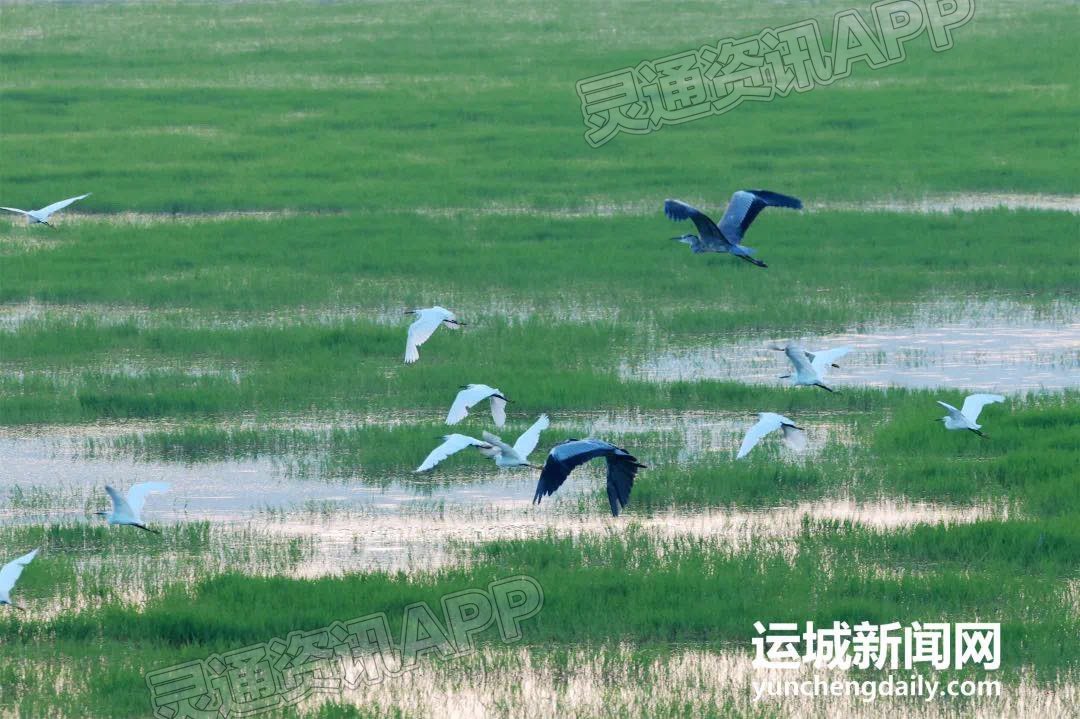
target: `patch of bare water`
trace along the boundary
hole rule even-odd
[[[622,377],[658,381],[717,379],[762,384],[781,384],[780,375],[788,374],[791,368],[784,354],[767,349],[770,344],[796,338],[809,351],[847,346],[854,350],[838,362],[840,369],[830,369],[827,382],[838,387],[851,386],[969,389],[1010,393],[1080,387],[1080,325],[1073,310],[1064,321],[1040,320],[1016,305],[1011,311],[961,312],[943,321],[935,318],[951,314],[922,312],[913,326],[880,326],[829,335],[794,338],[760,337],[720,341],[710,346],[701,345],[665,350],[652,355],[625,359],[619,367]]]

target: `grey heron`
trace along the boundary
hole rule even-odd
[[[30,552],[4,565],[0,570],[0,605],[9,605],[24,612],[24,608],[13,603],[10,594],[23,570],[35,557],[40,549],[35,549]]]
[[[1002,395],[986,394],[974,394],[966,397],[961,410],[949,404],[939,400],[936,402],[947,410],[947,415],[934,421],[941,421],[947,430],[968,430],[983,438],[988,437],[981,431],[981,425],[976,422],[984,406],[988,404],[1003,402],[1006,398]]]
[[[141,512],[146,500],[147,495],[156,492],[167,492],[170,488],[170,484],[161,482],[148,482],[133,485],[128,491],[126,499],[122,496],[112,486],[106,486],[105,489],[112,501],[113,509],[111,513],[103,512],[95,512],[99,516],[105,516],[109,525],[130,525],[160,535],[160,531],[145,526],[141,517]]]
[[[483,433],[484,441],[463,434],[454,434],[443,436],[444,442],[433,450],[414,472],[419,473],[429,470],[448,457],[470,446],[476,447],[483,456],[492,458],[498,467],[505,468],[524,466],[539,468],[529,463],[527,459],[538,443],[541,432],[549,427],[549,417],[543,413],[535,423],[519,436],[513,446],[507,444],[499,437],[487,432]]]
[[[758,413],[759,421],[748,430],[737,454],[736,459],[740,459],[746,456],[760,441],[763,437],[778,429],[782,430],[785,443],[794,449],[801,450],[805,448],[806,444],[805,431],[788,418],[779,414],[768,412]]]
[[[675,221],[690,219],[701,235],[687,234],[672,239],[688,244],[694,253],[714,252],[721,253],[730,253],[759,267],[768,267],[765,263],[752,257],[754,250],[741,244],[746,232],[757,216],[766,207],[781,207],[801,209],[803,205],[800,199],[765,190],[738,190],[732,196],[719,227],[704,213],[692,206],[679,200],[667,199],[664,204],[664,211],[668,218]]]
[[[412,314],[418,317],[409,327],[404,361],[408,364],[416,362],[419,358],[418,347],[428,340],[439,326],[443,325],[451,329],[457,329],[466,324],[458,321],[455,314],[444,308],[437,306],[429,308],[404,311],[406,315]]]
[[[832,393],[836,391],[824,384],[824,379],[830,367],[835,366],[834,362],[851,351],[850,347],[844,347],[812,353],[807,352],[799,345],[792,342],[784,346],[772,345],[770,349],[784,352],[793,366],[795,374],[781,375],[782,379],[791,378],[794,386],[817,386]]]
[[[6,207],[0,207],[0,210],[3,210],[24,215],[27,219],[27,223],[31,225],[36,223],[45,225],[49,227],[53,227],[48,221],[51,215],[79,200],[86,198],[93,193],[88,193],[83,195],[77,196],[53,203],[37,210],[28,211],[16,208]]]
[[[495,426],[501,428],[505,423],[505,407],[509,400],[503,395],[499,389],[482,384],[470,384],[462,386],[449,411],[446,420],[446,425],[453,425],[458,423],[468,415],[468,409],[485,399],[490,399],[490,407]]]
[[[624,449],[598,439],[569,439],[554,446],[551,450],[542,469],[534,495],[534,503],[539,504],[542,498],[553,494],[565,481],[573,469],[597,457],[605,457],[607,464],[607,492],[612,515],[617,517],[628,502],[635,477],[639,469],[647,467]]]

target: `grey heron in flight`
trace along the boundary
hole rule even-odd
[[[553,494],[565,481],[573,469],[597,457],[605,457],[607,464],[607,492],[612,515],[617,516],[628,503],[637,470],[647,467],[625,450],[607,442],[596,439],[569,439],[554,446],[545,461],[534,495],[534,503],[539,504],[543,497]]]
[[[96,512],[97,516],[105,516],[109,525],[130,525],[160,535],[160,531],[145,526],[141,517],[141,512],[146,500],[147,495],[156,492],[164,492],[170,490],[170,484],[161,482],[148,482],[133,485],[128,491],[126,499],[122,496],[112,486],[106,486],[105,489],[112,501],[113,509],[112,513],[102,512]]]
[[[675,221],[691,219],[701,236],[688,234],[672,239],[688,244],[694,253],[714,252],[729,253],[760,267],[768,267],[765,263],[752,257],[754,250],[741,244],[747,230],[764,207],[785,207],[800,210],[803,205],[800,199],[765,190],[738,190],[732,196],[719,227],[707,215],[690,205],[679,200],[667,199],[664,204],[664,211],[668,218]]]
[[[10,594],[23,570],[35,557],[39,550],[35,549],[30,552],[4,565],[0,570],[0,605],[9,605],[22,611],[26,609],[13,603]]]
[[[455,314],[444,308],[437,306],[429,308],[404,311],[406,315],[412,314],[418,317],[409,327],[404,361],[408,364],[416,362],[419,358],[418,347],[428,340],[439,326],[443,325],[451,329],[457,329],[466,324],[458,321]]]
[[[48,221],[51,215],[79,200],[89,197],[91,193],[82,195],[59,201],[37,210],[28,211],[16,208],[6,207],[0,207],[0,210],[4,210],[15,213],[21,214],[25,216],[29,225],[36,224],[42,224],[49,227],[53,227]]]
[[[1003,402],[1006,398],[1002,395],[986,394],[974,394],[966,397],[961,410],[940,400],[936,402],[947,410],[948,414],[934,421],[941,421],[947,430],[968,430],[984,438],[988,437],[981,431],[981,425],[976,422],[984,406],[988,404]]]
[[[541,432],[549,427],[549,418],[543,413],[531,427],[521,434],[513,446],[508,445],[497,436],[487,432],[483,432],[484,441],[462,434],[454,434],[443,436],[444,442],[433,450],[414,472],[419,473],[429,470],[448,457],[470,446],[476,447],[482,455],[493,459],[498,467],[503,468],[525,466],[540,469],[528,462],[528,457],[535,448],[538,443]]]
[[[837,366],[834,361],[851,352],[851,347],[843,347],[811,353],[803,349],[799,344],[790,343],[784,346],[772,345],[770,349],[784,352],[793,366],[795,374],[781,375],[782,379],[791,378],[794,386],[817,386],[832,393],[836,391],[823,383],[829,368]]]
[[[763,437],[778,429],[782,430],[785,443],[794,449],[800,450],[806,447],[805,431],[791,420],[782,415],[769,412],[758,413],[759,420],[746,434],[735,459],[740,459],[746,456],[759,442]]]
[[[500,428],[504,426],[506,417],[505,407],[509,400],[503,395],[499,389],[482,384],[471,384],[462,386],[449,411],[446,420],[446,425],[455,425],[468,415],[468,410],[485,399],[490,399],[490,407],[495,426]]]

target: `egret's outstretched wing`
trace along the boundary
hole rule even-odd
[[[541,432],[549,427],[550,423],[547,414],[542,414],[536,422],[523,433],[518,438],[513,447],[516,454],[523,460],[527,460],[529,455],[537,446]]]
[[[37,211],[38,213],[47,217],[48,216],[66,207],[75,202],[90,196],[91,192],[86,194],[70,198],[53,203]]]
[[[716,240],[723,239],[723,235],[712,219],[694,207],[679,200],[667,199],[664,204],[664,212],[669,219],[676,221],[690,219],[698,230],[702,240],[707,242],[709,238]]]
[[[763,437],[781,427],[783,423],[783,419],[780,415],[772,413],[759,413],[759,421],[749,429],[744,438],[736,457],[736,459],[740,459],[746,456],[756,445]]]
[[[646,466],[637,462],[636,458],[622,450],[617,451],[619,452],[607,454],[607,494],[612,515],[617,517],[625,506],[629,503],[630,493],[638,470]]]
[[[972,423],[976,423],[984,405],[1006,401],[1003,395],[985,394],[974,394],[966,397],[961,410],[962,414],[969,419]]]
[[[11,212],[20,214],[25,216],[29,216],[30,214],[28,211],[16,208],[6,207],[0,207],[0,210],[5,210]]]
[[[815,369],[806,356],[806,352],[801,346],[794,344],[789,344],[784,348],[784,352],[791,362],[797,374],[811,375],[815,373]]]
[[[147,495],[156,492],[167,492],[170,488],[170,484],[162,482],[147,482],[133,485],[128,491],[127,498],[127,504],[137,517],[139,516],[145,503]]]
[[[443,320],[441,314],[433,312],[429,309],[418,311],[418,319],[411,324],[408,330],[405,363],[413,363],[419,359],[418,347],[428,340]]]
[[[0,572],[0,595],[8,595],[12,589],[24,569],[35,557],[40,549],[34,549],[34,550],[4,565]]]
[[[506,415],[505,411],[507,400],[498,393],[498,389],[490,398],[490,407],[493,420],[496,427],[502,427],[505,425]]]
[[[125,498],[111,486],[106,486],[105,490],[111,499],[113,506],[113,514],[119,519],[129,519],[133,521],[137,521],[137,514],[128,503]]]
[[[479,402],[497,393],[497,389],[484,384],[469,384],[459,391],[447,415],[446,424],[451,425],[458,423],[468,415],[468,410]]]
[[[515,451],[513,447],[505,442],[498,436],[486,431],[482,433],[483,440],[488,444],[499,449],[503,453],[509,456],[515,453]]]
[[[961,411],[951,405],[939,400],[937,403],[946,409],[949,416],[958,421],[962,422],[966,422],[966,419]]]
[[[444,442],[433,450],[429,454],[415,472],[421,472],[431,469],[446,458],[467,447],[472,446],[491,448],[491,445],[471,437],[459,434],[444,435]]]
[[[819,351],[812,354],[811,365],[821,378],[824,378],[827,372],[834,363],[841,358],[851,352],[851,347],[840,347],[834,349]]]
[[[733,244],[741,243],[746,231],[763,209],[770,206],[785,207],[796,209],[802,209],[802,202],[796,198],[765,190],[739,190],[733,194],[720,224],[720,228],[725,238]]]

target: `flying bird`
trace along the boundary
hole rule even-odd
[[[157,534],[162,532],[146,527],[141,518],[141,511],[145,503],[147,495],[156,492],[164,492],[170,490],[170,484],[161,482],[148,482],[133,485],[128,491],[126,500],[112,486],[106,486],[105,489],[112,501],[113,509],[111,513],[96,511],[95,515],[105,516],[109,525],[130,525]]]
[[[947,430],[968,430],[986,439],[987,435],[981,432],[981,425],[976,423],[984,405],[1005,401],[1005,397],[1001,395],[987,394],[974,394],[966,397],[961,410],[940,400],[936,402],[946,409],[949,414],[934,421],[942,421]]]
[[[534,497],[534,503],[539,504],[542,498],[552,494],[562,485],[573,469],[597,457],[605,457],[607,464],[607,491],[612,515],[617,516],[628,503],[635,476],[639,469],[646,467],[625,450],[607,442],[595,439],[568,439],[552,448],[541,471]]]
[[[693,253],[715,252],[730,253],[760,267],[768,267],[765,263],[752,257],[754,250],[741,244],[747,230],[763,209],[770,206],[801,209],[803,205],[800,199],[765,190],[739,190],[732,195],[719,227],[706,215],[692,206],[679,200],[667,199],[664,204],[664,211],[668,218],[675,221],[690,219],[701,235],[687,234],[672,239],[689,245]]]
[[[794,386],[816,386],[831,392],[836,391],[824,384],[824,379],[830,367],[835,366],[835,361],[851,351],[851,347],[842,347],[808,354],[800,345],[792,343],[783,346],[771,345],[770,349],[784,352],[793,366],[795,374],[781,375],[782,379],[791,378]]]
[[[11,599],[10,593],[25,567],[34,559],[39,550],[34,548],[34,550],[4,565],[0,570],[0,605],[8,605],[25,612],[24,608],[14,604]]]
[[[483,441],[461,434],[445,435],[443,444],[435,448],[415,471],[417,473],[429,470],[448,457],[469,446],[476,447],[482,455],[493,459],[498,467],[506,468],[522,466],[527,466],[537,469],[541,468],[528,463],[528,457],[535,448],[538,443],[541,432],[549,427],[549,417],[543,413],[531,427],[521,434],[513,446],[506,444],[497,436],[484,431]]]
[[[455,425],[468,415],[468,410],[485,399],[490,399],[490,409],[496,427],[503,427],[505,423],[505,407],[509,400],[503,395],[499,389],[482,384],[471,384],[462,386],[449,411],[446,420],[446,425]]]
[[[406,315],[412,314],[417,315],[417,319],[409,326],[405,356],[405,363],[410,364],[416,362],[419,358],[418,347],[428,340],[435,331],[441,324],[451,329],[457,329],[466,324],[458,321],[454,313],[439,306],[429,308],[405,311]]]
[[[760,441],[763,437],[778,429],[782,430],[785,443],[794,449],[801,450],[805,448],[806,444],[805,431],[785,416],[769,412],[757,413],[759,420],[746,434],[735,459],[740,459],[746,456]]]
[[[6,207],[0,207],[3,210],[24,215],[27,219],[27,224],[31,225],[38,223],[53,227],[48,221],[51,215],[79,200],[86,198],[92,193],[82,195],[59,201],[37,210],[28,211],[16,208]]]

